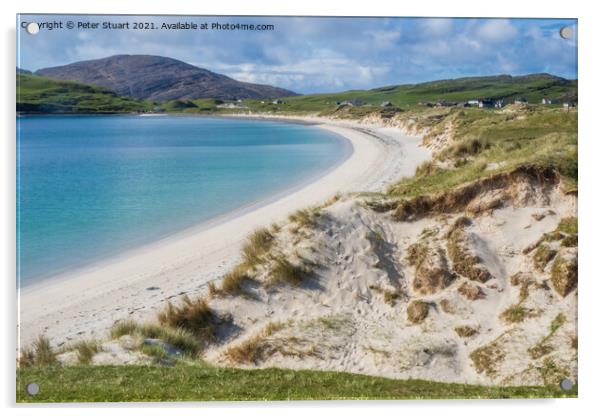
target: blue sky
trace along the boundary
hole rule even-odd
[[[100,30],[70,29],[41,30],[37,36],[28,35],[23,29],[18,29],[18,66],[32,70],[118,54],[150,54],[172,57],[244,81],[275,85],[302,93],[338,91],[470,76],[500,74],[521,74],[545,72],[569,78],[577,78],[577,21],[572,19],[478,19],[414,18],[329,18],[307,17],[175,17],[20,15],[21,21],[48,22],[52,21],[111,22],[142,21],[156,24],[182,22],[209,23],[274,24],[274,31],[160,30]],[[563,40],[558,33],[562,26],[573,26],[575,35],[572,40]]]

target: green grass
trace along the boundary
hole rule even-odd
[[[576,101],[578,81],[537,74],[521,77],[497,76],[464,78],[415,84],[388,86],[367,90],[356,90],[322,94],[312,94],[283,98],[284,104],[273,105],[268,99],[244,100],[245,110],[217,108],[223,101],[210,98],[191,100],[174,100],[158,104],[120,96],[104,88],[23,74],[17,74],[18,96],[17,100],[19,112],[61,112],[65,113],[90,112],[122,112],[153,109],[158,107],[167,112],[198,114],[224,114],[249,111],[271,114],[306,114],[311,113],[344,118],[360,118],[378,110],[383,118],[389,118],[400,112],[414,109],[419,111],[429,109],[421,104],[442,101],[455,102],[486,98],[501,99],[511,102],[517,97],[526,97],[530,103],[540,103],[543,97],[566,101]],[[363,105],[340,108],[337,102],[359,100]],[[394,106],[386,108],[379,107],[383,101],[389,101]]]
[[[126,335],[136,336],[146,338],[160,339],[181,350],[185,355],[193,357],[197,355],[201,348],[199,341],[191,332],[182,328],[173,328],[165,326],[161,326],[153,323],[140,324],[132,320],[125,320],[117,323],[111,328],[110,334],[111,338],[116,339]]]
[[[114,92],[102,87],[73,82],[56,80],[48,78],[31,75],[17,74],[17,111],[24,113],[125,113],[141,111],[151,111],[154,107],[153,103],[132,98],[121,96]]]
[[[561,219],[561,220],[557,228],[557,231],[563,232],[569,234],[578,234],[578,221],[576,217],[568,217]]]
[[[567,393],[555,386],[541,387],[494,387],[460,384],[449,384],[418,380],[397,380],[338,372],[300,371],[276,369],[246,370],[227,368],[215,368],[200,364],[178,364],[174,367],[144,366],[82,366],[63,367],[57,366],[29,367],[17,371],[17,402],[78,402],[165,401],[211,401],[320,400],[361,399],[455,399],[577,397],[577,386]],[[39,384],[41,390],[37,396],[30,396],[25,393],[25,385],[34,382]]]
[[[405,179],[392,186],[389,191],[389,195],[409,198],[426,194],[442,192],[495,173],[510,171],[518,166],[530,164],[541,166],[555,166],[562,175],[569,188],[576,188],[578,176],[577,161],[577,112],[566,113],[559,109],[540,108],[513,114],[475,109],[450,109],[439,122],[445,124],[448,120],[454,124],[454,141],[451,146],[435,154],[435,158],[440,162],[447,164],[448,168],[419,167],[416,176]]]
[[[420,103],[433,103],[439,101],[457,102],[483,98],[502,99],[511,103],[516,97],[524,97],[531,103],[539,104],[542,98],[547,97],[565,101],[572,101],[577,99],[577,82],[539,74],[522,77],[496,76],[463,78],[451,80],[444,80],[415,84],[389,86],[367,90],[354,90],[335,93],[313,94],[283,98],[284,104],[273,105],[267,100],[245,100],[244,104],[249,107],[251,111],[269,113],[300,113],[321,112],[324,116],[342,112],[337,109],[337,102],[353,100],[361,100],[362,106],[346,108],[343,116],[356,118],[376,110],[380,110],[380,104],[385,101],[391,102],[394,108],[382,109],[389,113],[415,107]]]

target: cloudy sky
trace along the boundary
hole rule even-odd
[[[49,30],[43,27],[36,36],[28,35],[23,28],[18,29],[18,66],[32,70],[118,54],[150,54],[172,57],[244,81],[271,84],[303,93],[336,91],[384,86],[466,76],[546,72],[569,78],[577,78],[577,20],[524,19],[328,18],[306,17],[182,17],[21,15],[18,27],[24,22],[63,22],[63,29]],[[135,30],[131,28],[132,22],[149,22],[160,28],[162,23],[190,22],[209,23],[271,24],[275,29],[260,31],[230,30]],[[77,22],[130,22],[130,30],[66,29],[67,21]],[[568,41],[559,37],[559,29],[565,26],[573,27],[574,37]]]

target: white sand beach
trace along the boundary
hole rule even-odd
[[[299,117],[297,121],[310,121],[347,139],[353,147],[353,152],[349,158],[316,180],[251,206],[152,243],[89,267],[24,287],[19,293],[19,329],[20,345],[25,345],[41,334],[45,334],[57,345],[85,337],[103,337],[115,321],[126,318],[150,320],[166,301],[184,294],[193,295],[204,292],[208,282],[218,279],[238,261],[241,243],[249,233],[259,227],[286,220],[287,216],[295,210],[323,202],[338,193],[381,190],[394,180],[406,175],[411,175],[419,164],[430,157],[430,151],[421,146],[421,137],[407,135],[400,129]]]

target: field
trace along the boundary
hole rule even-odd
[[[84,366],[62,367],[58,366],[30,367],[17,372],[17,402],[67,402],[90,401],[100,402],[143,401],[231,401],[368,399],[373,400],[411,399],[452,399],[577,397],[577,386],[567,393],[556,387],[493,387],[440,383],[417,380],[396,380],[337,372],[297,371],[277,369],[249,370],[210,367],[200,364],[189,364],[172,367],[138,366]],[[29,396],[25,391],[25,385],[34,382],[39,384],[41,390],[37,396]]]

